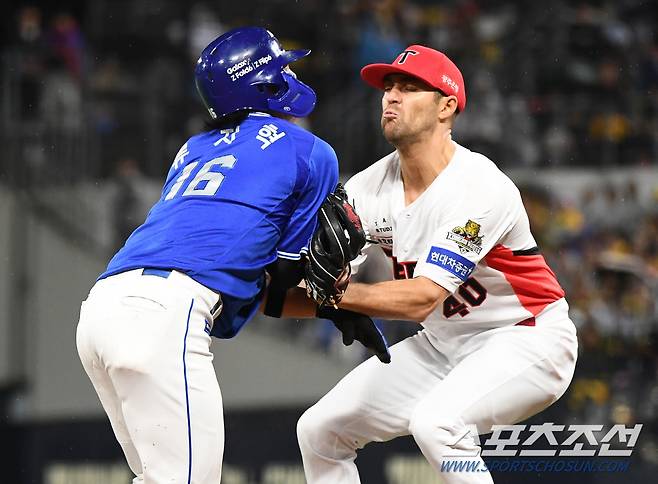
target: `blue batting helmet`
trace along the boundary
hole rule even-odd
[[[217,119],[240,110],[272,111],[297,117],[304,117],[312,112],[316,101],[316,94],[310,87],[298,80],[293,72],[286,68],[287,65],[309,54],[310,49],[285,51],[271,32],[261,27],[242,27],[223,34],[208,45],[202,52],[195,69],[195,80],[197,89],[212,118]]]

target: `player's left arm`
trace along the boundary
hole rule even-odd
[[[309,243],[317,224],[317,212],[329,194],[333,192],[338,183],[338,161],[335,153],[329,144],[317,137],[307,160],[303,159],[298,160],[298,178],[297,182],[300,186],[296,189],[297,202],[278,243],[277,250],[279,258],[300,259],[302,253],[308,250]]]
[[[325,142],[317,138],[305,164],[303,162],[298,176],[304,176],[298,195],[298,201],[278,245],[277,250],[278,259],[266,269],[270,280],[261,309],[267,315],[274,317],[281,317],[287,292],[291,288],[297,286],[303,277],[304,263],[303,253],[308,249],[309,243],[317,224],[317,212],[329,193],[334,190],[338,182],[338,161],[334,150]]]
[[[263,300],[261,304],[260,309],[264,314],[273,317],[281,317],[283,310],[283,306],[288,290],[299,285],[304,275],[304,261],[280,258],[266,267],[268,286],[265,290]]]

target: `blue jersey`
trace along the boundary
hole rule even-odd
[[[237,128],[229,130],[214,130],[191,137],[180,149],[173,162],[159,200],[151,209],[144,223],[129,237],[124,246],[112,259],[101,278],[129,270],[144,267],[178,270],[221,294],[224,307],[213,328],[212,335],[221,338],[233,337],[258,309],[265,283],[264,268],[278,258],[298,259],[307,247],[316,225],[316,213],[324,199],[336,186],[338,179],[338,163],[334,151],[326,142],[290,122],[261,113],[251,113]]]

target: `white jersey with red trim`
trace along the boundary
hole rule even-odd
[[[353,262],[352,269],[356,272],[378,245],[391,260],[394,278],[427,277],[453,294],[422,323],[426,329],[443,337],[470,334],[497,327],[519,324],[534,325],[534,317],[550,304],[563,298],[564,293],[555,276],[538,250],[519,191],[512,181],[487,158],[455,143],[456,150],[449,164],[413,203],[406,206],[398,153],[393,152],[351,178],[346,185],[348,195],[363,223],[369,238],[377,243],[367,245],[363,255]]]

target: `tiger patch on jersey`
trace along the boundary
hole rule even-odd
[[[451,241],[455,242],[458,246],[461,253],[473,252],[480,255],[483,236],[479,234],[481,225],[469,219],[463,227],[458,226],[452,229],[452,231],[448,233],[446,238]]]

